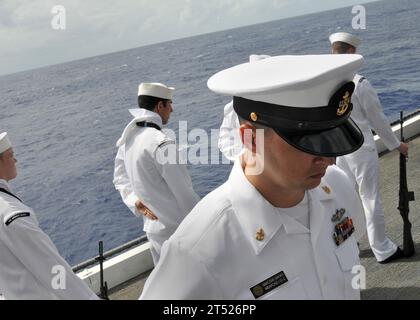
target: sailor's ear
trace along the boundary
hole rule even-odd
[[[254,153],[255,153],[256,149],[256,129],[253,125],[248,122],[244,122],[246,123],[241,124],[239,129],[240,133],[241,140],[245,148]]]
[[[154,111],[159,114],[160,114],[160,112],[164,109],[165,105],[163,101],[161,99],[155,106]]]
[[[163,108],[165,106],[162,100],[161,100],[157,103],[156,107],[158,111],[159,110]]]

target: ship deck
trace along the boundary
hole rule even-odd
[[[362,265],[366,268],[366,289],[361,291],[362,300],[376,300],[380,299],[389,300],[405,299],[410,300],[420,300],[420,201],[410,202],[410,213],[409,218],[412,224],[412,233],[416,251],[414,256],[395,261],[385,265],[377,263],[369,246],[367,235],[360,240],[360,256]],[[388,237],[402,248],[402,233],[403,227],[401,217],[397,209],[398,203],[399,177],[399,155],[397,151],[380,155],[380,189],[385,218],[386,229]],[[408,187],[409,191],[414,191],[416,197],[420,199],[420,135],[409,141],[409,160],[407,164]],[[151,272],[147,272],[109,291],[111,300],[117,300],[138,299],[147,277]]]

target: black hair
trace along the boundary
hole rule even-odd
[[[336,53],[342,54],[347,53],[348,50],[352,48],[353,49],[355,50],[356,48],[353,46],[345,42],[337,41],[333,43],[332,46],[333,51],[338,52]]]
[[[142,95],[138,96],[138,106],[141,108],[146,109],[152,111],[161,100],[166,107],[166,103],[170,100],[151,96],[145,95]]]

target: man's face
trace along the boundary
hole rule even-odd
[[[170,113],[173,111],[172,104],[172,100],[169,100],[164,103],[165,102],[160,102],[162,105],[160,115],[162,119],[162,122],[165,126],[168,122],[170,117]]]
[[[272,130],[270,128],[270,132],[265,136],[264,147],[265,152],[264,157],[264,169],[263,174],[276,185],[282,188],[297,191],[312,189],[316,187],[320,184],[321,180],[325,173],[328,166],[335,163],[335,158],[317,156],[308,154],[297,149],[290,145]]]
[[[14,179],[17,175],[16,164],[17,160],[14,157],[13,149],[9,148],[1,154],[0,159],[0,177],[6,180],[7,181]]]

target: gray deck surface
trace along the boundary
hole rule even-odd
[[[385,265],[377,263],[370,249],[366,235],[360,242],[360,256],[362,264],[366,269],[367,276],[366,283],[366,289],[361,291],[362,300],[383,299],[420,299],[420,137],[409,142],[409,160],[407,164],[408,176],[408,185],[409,191],[414,191],[417,200],[410,203],[410,213],[409,217],[412,224],[412,232],[416,250],[416,254],[412,258],[398,260]],[[397,150],[380,157],[381,190],[382,202],[384,208],[386,228],[388,237],[402,248],[402,220],[397,209],[398,203],[399,177],[399,158]],[[111,290],[110,298],[115,300],[128,299],[138,299],[149,273],[145,273]]]
[[[360,244],[362,264],[366,267],[367,273],[367,289],[362,291],[362,299],[416,299],[420,300],[420,186],[420,137],[417,138],[409,142],[409,160],[407,163],[407,169],[408,189],[415,192],[416,201],[410,202],[410,211],[409,218],[412,224],[412,233],[416,250],[416,254],[412,257],[395,261],[385,265],[377,263],[371,251],[366,236]],[[397,209],[398,203],[399,177],[399,153],[396,151],[383,155],[380,159],[380,171],[382,203],[385,213],[385,223],[388,237],[402,248],[403,237],[402,239],[403,227],[402,220]]]

